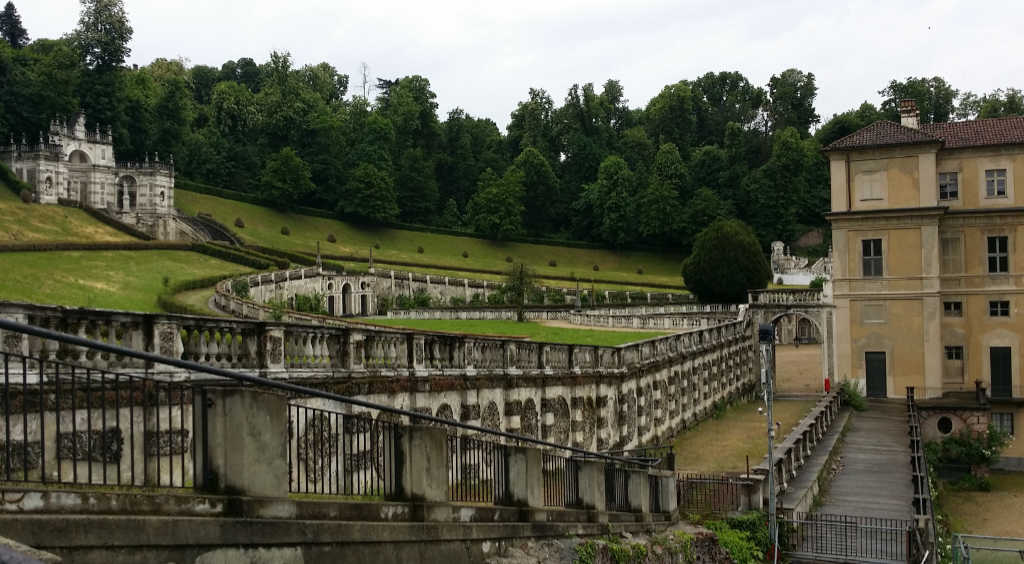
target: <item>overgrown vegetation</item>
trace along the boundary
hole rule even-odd
[[[681,530],[652,536],[647,543],[633,541],[629,542],[618,536],[610,535],[597,539],[590,539],[575,546],[575,555],[574,564],[593,564],[610,561],[615,564],[641,564],[648,561],[648,557],[662,556],[661,562],[665,556],[671,557],[673,562],[688,564],[696,562],[695,540],[693,536]]]
[[[939,468],[945,466],[960,466],[969,471],[949,485],[953,490],[981,491],[991,491],[992,485],[988,476],[990,467],[997,461],[1003,449],[1010,443],[1011,437],[990,424],[985,432],[976,433],[966,429],[937,441],[930,441],[925,444],[925,453],[930,467]]]
[[[816,290],[822,290],[827,280],[824,276],[816,276],[809,284],[809,289]]]
[[[865,397],[858,382],[853,380],[843,380],[839,386],[839,391],[842,403],[849,406],[856,411],[863,411],[867,409],[867,402]]]

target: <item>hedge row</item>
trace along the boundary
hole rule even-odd
[[[115,229],[132,236],[149,242],[155,238],[150,235],[140,230],[119,220],[100,210],[85,205],[82,209],[91,216],[103,223]]]
[[[312,266],[316,264],[315,258],[309,255],[268,247],[257,245],[250,245],[245,248],[251,249],[262,254],[281,258],[296,264],[304,266]]]
[[[32,252],[55,251],[121,251],[144,250],[192,250],[193,244],[185,241],[136,241],[114,242],[64,242],[41,241],[37,242],[16,242],[0,244],[0,252]]]
[[[273,262],[242,253],[231,249],[207,243],[195,243],[191,245],[191,250],[222,260],[239,264],[258,270],[266,270],[276,265]]]
[[[259,252],[249,247],[231,246],[226,243],[218,241],[210,241],[206,243],[234,253],[245,255],[260,260],[268,262],[272,264],[279,269],[284,270],[290,268],[291,263],[288,259]]]
[[[32,187],[26,183],[21,181],[6,165],[0,163],[0,183],[4,184],[16,195],[20,196],[21,190],[27,190],[32,191]]]
[[[363,218],[334,213],[328,210],[306,207],[296,207],[295,212],[305,215],[345,221],[350,223],[378,228],[382,227],[402,230],[487,240],[491,240],[475,233],[454,229],[398,222],[378,223],[369,223]],[[216,187],[178,177],[176,181],[176,187],[181,189],[262,206],[273,206],[273,202],[267,202],[255,195]],[[502,242],[511,242],[588,249],[603,249],[607,247],[595,243],[581,241],[534,237],[512,237]],[[660,252],[668,250],[664,247],[648,246],[633,246],[629,250]]]

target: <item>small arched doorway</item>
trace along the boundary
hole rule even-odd
[[[117,183],[118,188],[117,193],[117,208],[120,210],[134,210],[137,206],[137,183],[134,177],[127,175],[121,177]]]
[[[364,293],[360,295],[360,315],[365,315],[363,316],[369,315],[368,299],[368,295]]]
[[[342,303],[342,315],[351,315],[352,301],[351,303],[352,288],[351,284],[345,283],[342,287],[342,293],[341,297]]]

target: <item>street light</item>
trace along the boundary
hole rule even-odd
[[[774,338],[775,332],[772,324],[761,323],[758,328],[758,334],[761,357],[761,378],[764,406],[767,419],[768,443],[768,466],[769,470],[768,481],[769,491],[768,510],[769,520],[768,527],[769,537],[772,541],[773,562],[777,562],[778,552],[778,537],[776,507],[776,498],[774,482],[774,441],[776,430],[776,426],[773,419],[773,379],[772,368],[774,364]]]

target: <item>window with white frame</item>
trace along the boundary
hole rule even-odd
[[[953,237],[943,237],[940,242],[941,248],[942,274],[955,274],[963,272],[963,263],[962,244],[959,236]]]
[[[946,201],[956,200],[959,198],[958,183],[958,172],[944,172],[938,174],[939,190],[939,200]]]
[[[989,169],[985,171],[986,197],[1006,197],[1007,175],[1007,170],[1005,169]]]
[[[992,420],[991,421],[992,425],[998,430],[1010,435],[1014,435],[1014,413],[1010,412],[992,412],[991,415]]]
[[[987,247],[988,273],[1009,273],[1009,267],[1008,236],[987,236]]]
[[[993,300],[989,302],[989,317],[1010,317],[1010,302],[1007,300]]]

